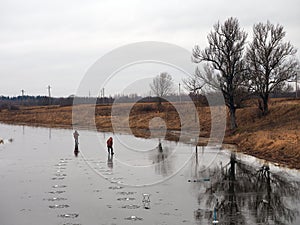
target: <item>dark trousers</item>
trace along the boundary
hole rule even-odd
[[[113,153],[113,147],[111,146],[107,146],[108,150],[108,153]]]

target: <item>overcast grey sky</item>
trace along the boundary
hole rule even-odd
[[[47,85],[52,85],[52,92],[54,96],[67,96],[75,93],[82,77],[90,66],[103,55],[113,49],[129,43],[143,41],[158,41],[169,42],[191,50],[195,44],[205,47],[207,34],[218,20],[223,21],[231,16],[239,18],[241,26],[249,33],[254,23],[270,21],[274,23],[279,23],[284,26],[287,33],[286,38],[298,49],[300,45],[300,4],[299,0],[275,0],[271,1],[263,0],[246,1],[242,0],[191,0],[181,1],[167,0],[163,1],[157,0],[146,1],[140,0],[92,0],[88,1],[80,0],[25,0],[0,0],[0,95],[8,95],[13,96],[20,95],[22,89],[29,95],[47,95]]]

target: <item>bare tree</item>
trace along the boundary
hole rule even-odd
[[[159,101],[159,106],[161,103],[161,98],[162,98],[172,93],[173,91],[174,84],[173,81],[172,76],[166,72],[164,72],[159,75],[155,77],[150,85],[150,87],[154,94],[158,97]]]
[[[247,36],[246,32],[242,31],[236,18],[229,18],[221,26],[220,22],[214,25],[213,29],[207,36],[209,46],[202,50],[197,46],[193,49],[193,61],[196,63],[205,62],[207,63],[202,74],[199,69],[195,72],[203,82],[213,88],[221,89],[225,99],[225,101],[230,113],[230,126],[233,131],[237,126],[235,113],[236,109],[235,98],[237,94],[236,92],[243,80],[242,74],[245,70],[243,58],[243,54],[245,43]]]
[[[246,59],[248,65],[249,79],[249,85],[251,88],[260,98],[259,104],[264,116],[268,113],[268,107],[269,95],[286,81],[297,74],[295,71],[297,64],[297,62],[294,56],[296,53],[296,49],[292,46],[290,42],[284,42],[285,32],[283,26],[279,25],[275,26],[268,21],[266,24],[260,23],[253,25],[253,39],[247,50]]]
[[[202,80],[200,75],[202,74],[198,71],[193,74],[189,74],[188,77],[182,80],[184,85],[184,88],[189,91],[193,93],[194,94],[198,92],[199,91],[201,91],[205,84]]]

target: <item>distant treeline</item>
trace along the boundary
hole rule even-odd
[[[29,96],[27,95],[25,96],[10,97],[4,96],[0,96],[0,108],[4,108],[12,106],[42,106],[53,105],[68,106],[72,106],[73,104],[74,96],[64,97],[59,97],[35,96]],[[114,99],[110,97],[99,98],[85,97],[76,97],[77,102],[81,104],[91,104],[95,102],[96,100],[97,104],[108,104],[113,103]]]
[[[0,109],[16,109],[20,106],[45,106],[50,105],[69,106],[73,106],[74,96],[64,97],[58,97],[60,98],[52,97],[50,98],[46,96],[29,96],[27,95],[25,96],[10,97],[6,96],[0,96]],[[95,104],[95,101],[97,105],[105,104],[111,104],[114,102],[121,103],[144,102],[157,102],[159,97],[146,96],[148,97],[143,97],[136,94],[129,95],[117,95],[114,97],[97,97],[99,98],[91,97],[76,97],[76,104]],[[203,95],[185,95],[187,94],[179,96],[177,95],[169,95],[166,99],[162,99],[162,102],[166,101],[175,102],[184,101],[188,101],[192,100],[201,104],[202,105],[207,105],[206,97]]]
[[[73,105],[74,96],[64,97],[52,97],[50,98],[46,96],[31,96],[25,95],[27,96],[8,97],[10,96],[0,96],[0,109],[7,109],[16,110],[20,106],[45,106],[50,105],[69,106]],[[103,104],[111,104],[115,102],[121,103],[144,102],[158,102],[158,97],[146,96],[148,97],[143,97],[136,94],[132,94],[130,95],[118,95],[114,97],[97,97],[99,98],[91,97],[76,97],[76,102],[80,104],[94,104],[95,102],[100,105]],[[212,100],[215,98],[216,100],[218,96],[214,93],[210,93],[205,95],[201,94],[195,94],[191,93],[188,95],[183,93],[181,96],[175,95],[171,95],[166,98],[168,99],[162,99],[162,102],[166,101],[175,102],[183,101],[188,101],[193,100],[197,106],[208,106],[207,96],[216,104],[221,104]],[[273,98],[289,98],[295,96],[295,92],[281,92],[279,93],[272,93],[270,97]],[[250,96],[249,98],[254,98]]]

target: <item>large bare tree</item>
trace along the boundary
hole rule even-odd
[[[201,51],[198,45],[193,50],[193,60],[195,63],[206,62],[206,65],[204,71],[196,70],[197,76],[206,84],[213,88],[220,88],[224,96],[226,104],[229,110],[230,116],[230,126],[233,131],[237,126],[235,113],[236,109],[235,99],[237,94],[238,89],[243,80],[242,74],[244,73],[245,68],[243,58],[243,53],[247,34],[240,28],[238,20],[235,18],[229,18],[222,24],[218,23],[214,25],[213,30],[207,35],[208,43],[208,47]]]
[[[171,75],[166,72],[162,72],[164,73],[161,73],[155,77],[150,85],[150,87],[154,94],[158,97],[159,101],[159,106],[161,103],[161,98],[162,98],[172,93],[173,92],[174,84],[173,80]]]
[[[285,32],[283,26],[279,25],[273,25],[268,21],[266,24],[262,23],[255,24],[253,27],[253,39],[247,50],[246,59],[248,65],[249,77],[249,85],[253,92],[254,92],[261,98],[259,106],[265,116],[268,112],[268,102],[270,93],[277,89],[278,87],[282,86],[285,81],[296,75],[295,71],[297,64],[297,62],[294,56],[296,53],[296,49],[292,46],[290,42],[284,42]]]

